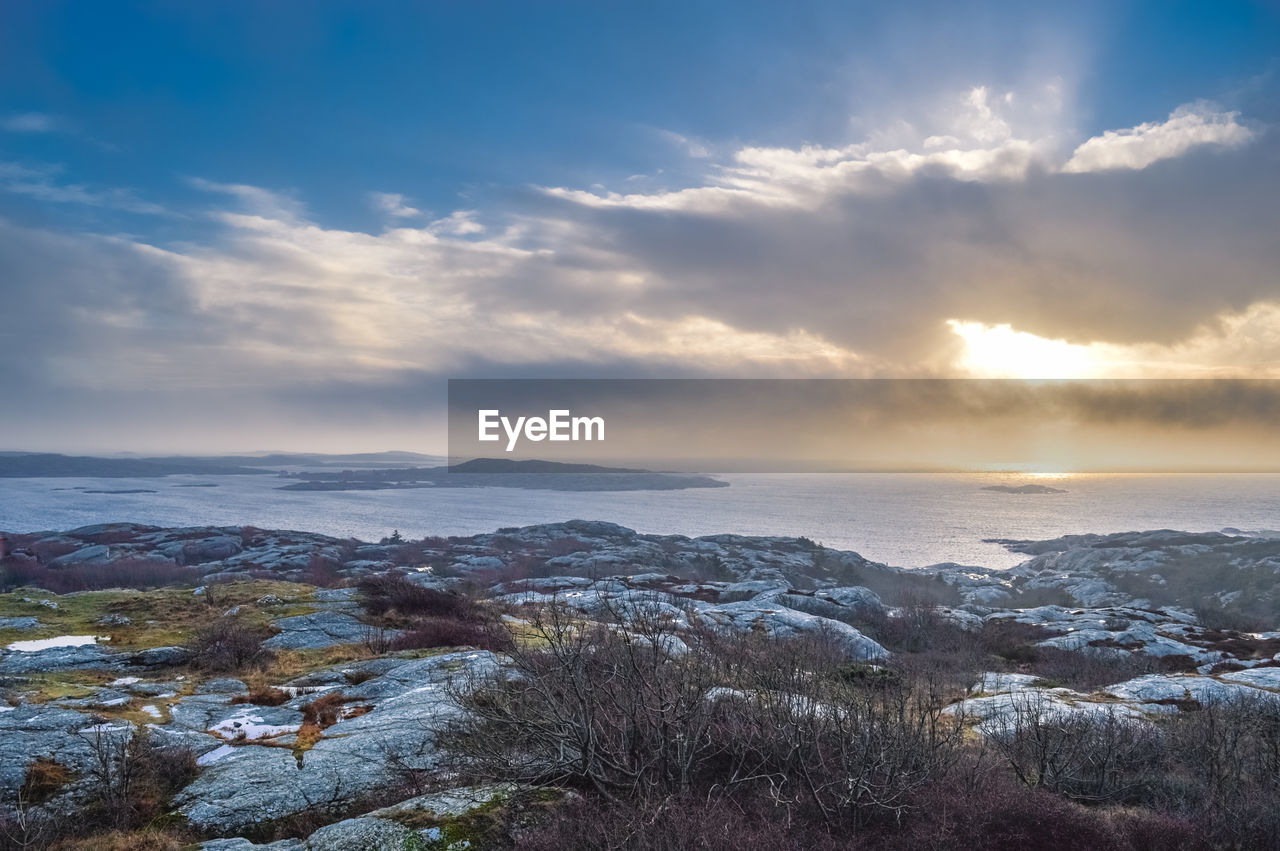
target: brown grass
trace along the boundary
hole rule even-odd
[[[230,703],[234,705],[243,704],[250,704],[260,706],[279,706],[291,699],[287,692],[280,689],[268,686],[257,686],[244,695],[239,695],[231,699]]]

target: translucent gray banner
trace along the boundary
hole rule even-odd
[[[795,472],[1015,470],[1058,472],[1272,472],[1280,470],[1280,381],[1239,379],[1171,380],[767,379],[467,380],[449,381],[449,463],[471,473],[586,473],[582,465],[693,472]]]

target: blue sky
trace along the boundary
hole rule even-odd
[[[8,3],[0,12],[0,256],[5,301],[43,331],[2,330],[10,360],[1,388],[32,400],[22,413],[4,413],[15,443],[84,444],[83,433],[47,423],[91,403],[107,413],[109,435],[138,433],[128,413],[143,408],[179,420],[193,393],[252,401],[268,436],[354,395],[395,423],[405,398],[456,374],[965,374],[1017,350],[1041,365],[1140,372],[1269,374],[1280,365],[1280,310],[1267,217],[1275,182],[1280,10],[1274,3],[897,4],[704,2],[608,3],[446,2],[412,3]],[[412,431],[390,426],[360,442],[375,449]],[[326,448],[338,440],[315,430],[306,439]],[[229,449],[263,444],[237,435]],[[159,427],[138,440],[168,441]]]
[[[844,144],[857,139],[851,118],[885,112],[895,97],[911,97],[930,78],[1015,83],[1053,55],[1078,78],[1079,130],[1084,136],[1159,115],[1195,98],[1233,96],[1253,78],[1274,69],[1280,14],[1253,3],[1064,4],[1055,11],[1029,11],[1026,4],[923,4],[892,13],[879,3],[514,3],[55,3],[9,4],[0,44],[4,79],[0,114],[47,114],[65,132],[6,134],[0,143],[12,159],[58,162],[77,183],[133,186],[144,199],[181,208],[201,201],[182,181],[189,176],[293,191],[326,223],[344,227],[377,226],[362,199],[371,188],[404,193],[431,210],[445,211],[516,190],[526,183],[585,186],[687,166],[662,130],[717,144]],[[16,217],[77,213],[34,209],[7,197],[5,211]],[[174,223],[132,223],[128,227],[163,231]]]

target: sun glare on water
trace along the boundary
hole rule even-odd
[[[1098,354],[1089,347],[1044,338],[1028,333],[1013,330],[1009,324],[990,326],[982,323],[948,320],[948,325],[966,344],[961,364],[972,376],[986,378],[1058,379],[1099,377],[1104,371],[1104,364]]]

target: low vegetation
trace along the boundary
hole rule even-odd
[[[897,635],[900,644],[916,647],[886,666],[847,663],[820,639],[792,640],[682,632],[678,651],[670,628],[657,620],[592,625],[553,608],[533,620],[536,639],[512,648],[510,670],[457,687],[457,698],[470,712],[448,733],[456,769],[476,779],[556,787],[574,793],[533,827],[508,835],[502,846],[526,849],[579,848],[886,848],[1200,849],[1273,847],[1280,821],[1280,696],[1179,707],[1155,723],[1104,710],[1063,719],[1029,695],[1000,732],[978,737],[954,706],[961,693],[952,677],[940,677],[929,655],[957,637],[933,623]],[[1036,629],[1003,623],[973,635],[949,653],[968,654],[981,666],[1011,655],[1023,665],[1057,667],[1062,678],[1087,683],[1131,674],[1086,653],[1075,668],[1058,652],[1025,658]]]

